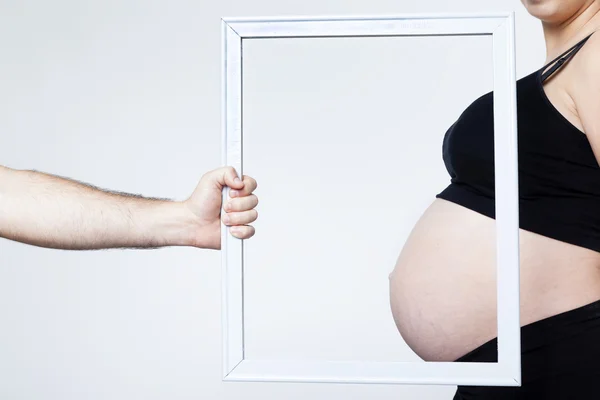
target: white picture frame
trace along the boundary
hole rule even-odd
[[[244,351],[244,322],[243,241],[232,236],[227,229],[222,229],[222,318],[223,344],[223,381],[311,382],[405,384],[440,384],[490,386],[521,386],[521,361],[519,311],[519,242],[516,86],[514,12],[482,14],[408,14],[392,16],[232,18],[222,18],[222,165],[234,166],[240,177],[243,173],[242,128],[242,49],[244,40],[260,38],[399,36],[430,35],[493,35],[493,50],[495,174],[497,251],[498,363],[414,362],[269,361],[246,359]],[[223,192],[223,203],[228,199],[228,187]]]

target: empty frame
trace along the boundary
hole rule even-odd
[[[223,18],[222,23],[222,159],[224,165],[233,166],[241,177],[243,172],[242,85],[242,54],[244,41],[261,38],[340,37],[475,35],[492,35],[493,45],[495,174],[498,349],[498,363],[407,362],[286,361],[276,360],[270,361],[246,359],[244,348],[244,304],[243,241],[232,236],[227,229],[222,229],[222,285],[223,379],[231,381],[263,381],[408,384],[447,384],[501,386],[519,386],[521,381],[519,290],[519,243],[516,86],[514,20],[513,12],[487,14],[411,14],[395,16],[251,18]],[[223,190],[223,202],[227,201],[229,188]]]

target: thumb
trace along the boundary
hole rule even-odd
[[[221,186],[227,186],[236,189],[243,189],[244,185],[243,181],[239,178],[235,168],[229,166],[225,166],[212,171],[209,175],[209,179]]]

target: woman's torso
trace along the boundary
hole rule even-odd
[[[438,197],[420,218],[404,246],[390,279],[391,306],[396,325],[407,344],[422,358],[429,361],[452,361],[489,340],[497,336],[495,220],[489,216],[492,202],[485,203],[478,212],[450,201]],[[590,174],[597,174],[597,164],[582,132],[580,120],[570,110],[566,89],[575,77],[559,70],[561,76],[546,83],[541,82],[537,72],[519,80],[517,87],[519,114],[520,209],[521,227],[539,224],[544,212],[562,213],[558,203],[569,197],[559,190],[573,190],[567,187],[555,189],[560,183],[550,181],[557,177],[567,182],[565,173],[578,173],[563,163],[548,175],[522,172],[521,166],[535,163],[528,154],[561,151],[543,137],[531,139],[522,135],[541,135],[530,128],[540,116],[528,108],[528,100],[541,103],[541,111],[554,113],[555,122],[564,129],[553,133],[565,136],[560,138],[578,151],[583,148],[582,161]],[[527,324],[600,299],[600,252],[522,229],[520,233],[521,303],[521,325]],[[556,213],[555,227],[546,227],[561,236],[561,226],[571,218],[586,218],[584,212],[595,213],[590,204],[597,200],[590,194],[582,193],[579,210],[574,201],[566,202],[560,219]],[[489,104],[478,110],[476,103],[474,120],[491,111]],[[586,232],[565,229],[564,234],[574,238]],[[485,140],[484,146],[492,146],[489,132]],[[493,187],[492,183],[481,180],[483,192],[484,184]],[[554,197],[548,195],[550,190],[556,192]],[[488,94],[475,101],[484,101]],[[555,168],[553,163],[544,168]],[[600,206],[597,210],[600,219]]]

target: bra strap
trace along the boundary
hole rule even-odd
[[[575,55],[583,46],[588,39],[593,35],[594,31],[589,35],[570,48],[565,51],[543,67],[542,67],[541,71],[544,71],[547,67],[553,63],[558,60],[558,62],[551,67],[548,71],[542,74],[542,82],[548,78],[553,73],[558,69],[567,61]]]

